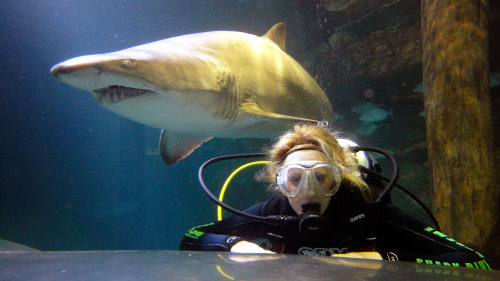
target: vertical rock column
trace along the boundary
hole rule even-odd
[[[487,24],[488,0],[422,0],[423,64],[423,72],[426,118],[427,142],[429,160],[431,164],[434,190],[434,210],[443,232],[463,243],[483,252],[488,246],[486,245],[499,216],[498,202],[499,194],[495,181],[491,107],[489,87]]]

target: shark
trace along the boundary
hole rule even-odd
[[[334,116],[331,103],[317,82],[299,63],[285,52],[286,29],[284,23],[278,23],[262,36],[236,31],[211,31],[177,36],[109,53],[87,55],[69,59],[53,66],[49,72],[56,78],[74,87],[90,92],[101,106],[119,115],[145,125],[161,129],[160,142],[160,152],[163,159],[170,166],[186,157],[202,144],[212,138],[274,138],[295,124],[325,121],[333,122]]]

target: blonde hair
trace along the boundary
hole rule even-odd
[[[259,179],[275,182],[276,172],[290,152],[295,151],[299,146],[317,150],[325,154],[331,164],[338,165],[342,171],[342,181],[350,183],[351,187],[358,189],[360,194],[366,202],[373,202],[373,197],[368,186],[362,178],[359,170],[357,161],[349,150],[342,148],[339,144],[334,134],[324,127],[313,125],[302,124],[296,126],[291,130],[285,132],[271,148],[268,152],[268,156],[271,162],[266,167],[264,172],[259,175]]]

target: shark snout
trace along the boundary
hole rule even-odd
[[[69,67],[65,67],[64,65],[58,64],[51,68],[50,73],[56,78],[61,79],[62,77],[62,76],[70,74],[75,70]]]
[[[102,72],[95,66],[72,65],[68,65],[61,63],[56,65],[51,68],[50,73],[56,78],[63,82],[80,89],[89,90],[93,90],[100,87],[101,81],[100,77]]]
[[[131,76],[127,73],[129,60],[125,59],[115,54],[97,54],[78,57],[67,60],[53,66],[50,71],[53,76],[61,81],[74,87],[90,91],[92,91],[113,85],[130,86]]]
[[[64,61],[55,65],[51,68],[50,73],[57,78],[63,80],[65,76],[76,75],[80,74],[85,73],[85,75],[99,75],[99,64],[103,62],[103,55],[88,55],[74,58]]]
[[[107,84],[103,83],[101,65],[107,57],[102,55],[89,55],[74,58],[64,61],[55,65],[50,69],[50,73],[56,78],[74,87],[91,91],[103,87],[108,86]]]

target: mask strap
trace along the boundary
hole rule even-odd
[[[294,152],[304,150],[315,150],[320,152],[324,154],[324,152],[316,145],[308,143],[304,144],[300,144],[295,146],[283,155],[276,163],[278,164],[284,161],[285,160],[287,156]]]

